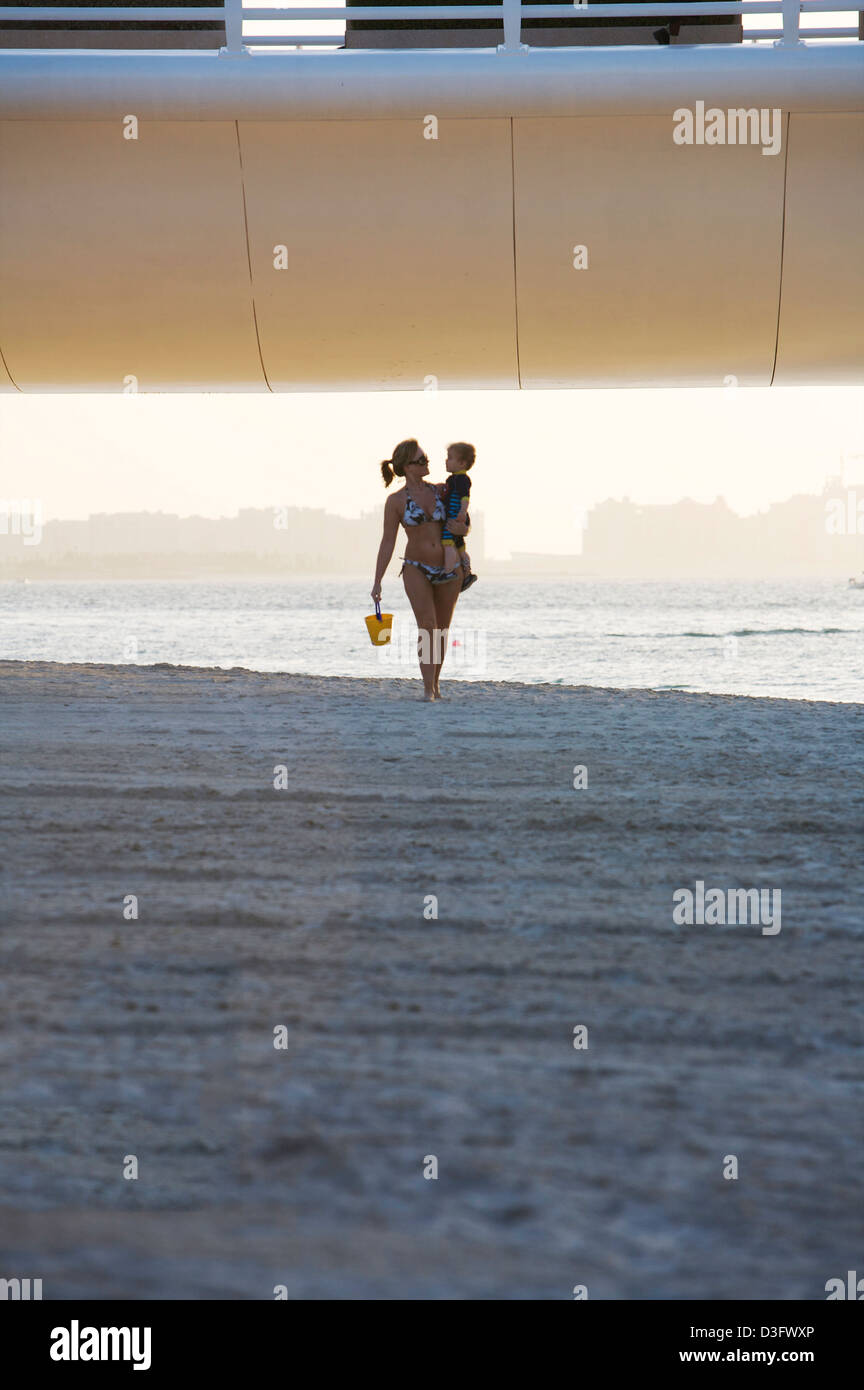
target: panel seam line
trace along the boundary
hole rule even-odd
[[[511,199],[512,221],[514,315],[517,389],[522,389],[519,337],[519,319],[516,240],[516,203],[515,174],[515,145],[514,118],[511,114],[510,121],[511,173]]]
[[[268,390],[272,393],[272,387],[269,381],[262,352],[255,297],[248,223],[247,207],[239,126],[239,120],[235,119],[234,123],[237,143],[245,241],[249,276],[251,305],[257,349],[263,378]]]
[[[0,360],[15,390],[20,393],[23,394],[22,388],[18,385],[13,376],[3,353],[2,348],[0,348]]]
[[[779,339],[781,318],[785,244],[788,173],[789,137],[791,123],[791,111],[787,111],[786,116],[785,149],[784,156],[783,199],[782,208],[780,258],[777,317],[774,354],[771,377],[769,386],[773,386],[776,373],[779,348]]]

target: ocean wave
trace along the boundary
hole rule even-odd
[[[731,636],[739,637],[779,635],[816,635],[855,634],[859,629],[847,629],[835,627],[811,628],[792,627],[792,628],[758,629],[741,629],[730,632],[709,632],[699,631],[640,633],[622,633],[612,632],[604,635],[611,638],[652,640],[680,638],[718,640]]]
[[[762,629],[743,629],[734,631],[732,635],[739,637],[755,635],[757,636],[772,635],[822,635],[848,633],[854,633],[857,629],[845,629],[834,627],[826,627],[813,629],[794,627],[792,628]]]

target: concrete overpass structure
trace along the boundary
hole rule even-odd
[[[171,32],[190,9],[112,8],[117,24],[164,24],[173,47],[123,48],[128,30],[115,30],[112,48],[45,48],[35,23],[71,23],[68,10],[0,6],[0,33],[21,45],[0,51],[0,389],[27,391],[273,391],[779,384],[855,381],[864,377],[864,53],[856,7],[846,29],[800,31],[798,16],[838,10],[832,0],[743,0],[697,4],[414,6],[242,9],[195,6],[196,21],[216,28]],[[348,22],[346,35],[284,35],[285,20]],[[782,25],[773,42],[751,24],[774,13]],[[76,25],[104,22],[105,9],[78,7]]]

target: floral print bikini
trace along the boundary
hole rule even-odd
[[[406,489],[406,499],[401,522],[406,528],[430,521],[446,521],[446,510],[442,499],[438,496],[431,517],[409,496]],[[421,570],[433,585],[451,581],[462,571],[456,570],[447,571],[443,566],[436,566],[403,557],[403,573],[405,565],[411,565]]]

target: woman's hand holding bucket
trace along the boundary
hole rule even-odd
[[[372,644],[378,646],[383,645],[390,642],[393,615],[388,613],[381,613],[379,598],[374,598],[376,614],[366,617],[365,621]]]

